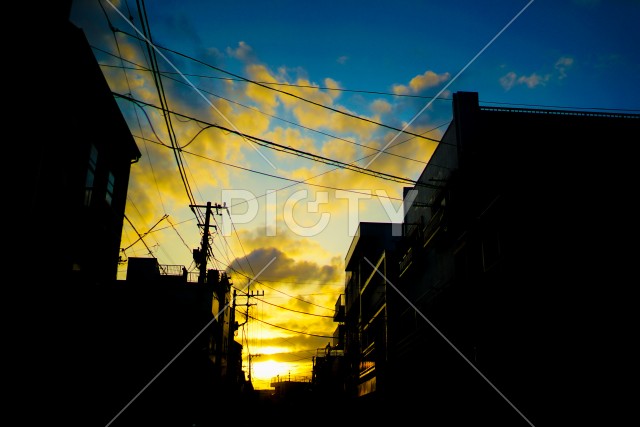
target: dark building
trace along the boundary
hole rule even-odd
[[[56,248],[40,258],[39,263],[47,272],[76,281],[106,283],[116,279],[130,168],[141,155],[82,30],[63,19],[57,26],[57,31],[49,34],[49,41],[55,46],[57,71],[47,76],[56,78],[49,83],[50,92],[41,94],[46,102],[46,123],[51,125],[44,134],[30,140],[31,166],[23,178],[28,200],[28,211],[34,222],[35,242],[43,241]]]
[[[18,268],[21,273],[15,337],[17,376],[13,390],[26,407],[20,411],[30,424],[46,424],[118,426],[139,425],[190,425],[214,418],[228,419],[229,405],[245,386],[241,363],[242,346],[233,340],[235,323],[230,305],[230,283],[225,273],[209,269],[207,281],[192,281],[180,266],[162,266],[153,258],[129,258],[128,280],[116,280],[130,171],[141,155],[83,32],[69,21],[70,1],[43,6],[16,17],[29,17],[25,30],[33,44],[19,43],[19,52],[12,58],[24,68],[22,84],[9,91],[16,116],[15,127],[27,133],[27,141],[14,144],[15,158],[31,160],[28,165],[18,168],[8,187],[18,196],[26,197],[26,228],[15,240],[20,242]]]
[[[423,420],[458,425],[465,422],[496,425],[528,425],[524,416],[537,426],[570,421],[587,402],[595,408],[605,362],[612,363],[607,353],[619,348],[612,336],[624,324],[624,285],[630,272],[630,254],[620,246],[620,239],[632,234],[635,222],[631,198],[635,174],[632,160],[614,148],[639,134],[640,115],[598,112],[486,107],[479,104],[477,93],[460,92],[453,95],[453,120],[415,186],[404,191],[417,190],[417,196],[406,213],[402,239],[383,255],[381,248],[368,259],[379,265],[395,251],[396,269],[386,266],[386,296],[386,316],[380,316],[379,333],[370,338],[375,317],[365,315],[364,294],[373,280],[372,271],[353,266],[353,248],[360,246],[372,252],[373,244],[361,245],[356,237],[347,257],[345,357],[375,368],[380,397],[397,409],[416,410]],[[369,360],[369,343],[386,342],[386,356]],[[360,368],[359,387],[368,389],[363,372]],[[392,294],[401,299],[391,304]]]
[[[114,421],[113,426],[149,424],[156,425],[202,425],[226,418],[232,404],[238,404],[245,383],[241,365],[242,346],[234,340],[234,324],[229,292],[232,284],[224,271],[208,270],[206,282],[187,272],[182,265],[160,265],[155,258],[128,258],[127,279],[120,281],[105,294],[108,303],[103,302],[100,307],[118,307],[118,315],[99,325],[100,334],[109,346],[105,348],[103,358],[111,363],[102,369],[109,373],[101,375],[102,391],[102,413],[115,417],[131,398],[144,389],[143,393]]]
[[[348,371],[345,387],[349,396],[370,399],[386,393],[387,385],[387,366],[389,359],[388,324],[390,304],[395,303],[388,298],[394,298],[384,277],[396,277],[397,264],[394,254],[395,247],[401,236],[393,236],[393,225],[389,223],[362,222],[360,223],[345,259],[346,282],[345,289],[344,327],[345,331],[344,342],[344,351]]]
[[[107,343],[97,327],[108,319],[101,318],[105,289],[115,284],[130,169],[141,155],[82,30],[69,21],[71,1],[54,4],[44,3],[11,16],[24,20],[24,34],[12,42],[10,58],[20,67],[19,77],[6,92],[13,116],[12,125],[21,136],[11,144],[8,159],[20,161],[7,187],[16,200],[24,201],[24,225],[13,241],[19,242],[17,256],[20,275],[17,299],[15,343],[22,368],[14,390],[30,408],[24,412],[29,417],[46,417],[46,423],[85,425],[93,422],[102,385],[99,380],[111,361],[103,357]],[[107,307],[108,316],[118,317],[117,307]]]

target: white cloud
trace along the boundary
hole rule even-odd
[[[343,55],[343,56],[338,57],[336,61],[340,64],[345,64],[347,62],[348,58],[348,56]]]
[[[550,81],[552,77],[557,78],[557,80],[561,80],[567,77],[567,71],[574,63],[574,58],[567,56],[562,56],[555,62],[554,66],[555,74],[552,72],[545,74],[541,74],[534,72],[529,75],[519,75],[515,72],[511,71],[499,78],[500,85],[507,91],[511,90],[516,85],[525,85],[531,89],[544,85]],[[500,66],[500,68],[504,68],[504,66]]]
[[[549,74],[543,76],[538,74],[534,72],[528,76],[524,75],[518,76],[515,72],[511,71],[500,78],[499,81],[502,87],[507,91],[511,90],[515,85],[525,85],[531,89],[535,88],[540,85],[544,85],[548,82],[550,78]]]
[[[536,87],[542,84],[543,86],[549,79],[549,75],[541,76],[536,73],[532,73],[531,75],[527,76],[520,76],[517,80],[517,84],[524,84],[531,89]]]
[[[570,57],[562,57],[560,58],[559,58],[554,67],[558,72],[559,74],[558,79],[562,79],[566,78],[567,74],[566,73],[567,69],[573,65],[574,61],[574,59]]]
[[[507,91],[511,89],[514,85],[516,82],[517,76],[515,72],[511,71],[505,75],[500,78],[499,81],[503,88]]]

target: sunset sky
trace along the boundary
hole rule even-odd
[[[155,256],[161,264],[182,265],[196,272],[191,252],[201,244],[201,229],[189,204],[227,203],[215,217],[214,256],[209,266],[230,272],[235,289],[245,290],[250,277],[256,279],[249,290],[265,296],[250,298],[249,321],[241,327],[235,340],[243,344],[245,371],[250,353],[254,387],[267,389],[273,376],[311,376],[312,355],[325,346],[337,325],[332,320],[334,304],[344,289],[344,259],[359,221],[399,222],[403,188],[418,178],[452,117],[451,100],[454,91],[477,91],[482,105],[511,107],[587,109],[640,112],[640,0],[623,0],[361,1],[309,2],[282,0],[267,2],[163,1],[147,2],[142,16],[135,1],[74,1],[70,19],[85,32],[114,94],[142,153],[141,161],[132,165],[126,213],[122,243],[125,258]],[[154,82],[151,52],[162,75],[161,85]],[[146,22],[154,47],[147,48],[142,22]],[[172,113],[166,121],[160,109],[163,103]],[[541,134],[539,149],[552,151]],[[126,278],[126,264],[122,264],[118,278]],[[154,228],[141,243],[137,236]]]

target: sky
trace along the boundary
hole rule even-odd
[[[122,240],[123,258],[153,256],[165,265],[182,265],[195,273],[192,250],[201,244],[203,210],[189,205],[222,204],[213,218],[211,268],[228,271],[236,290],[256,296],[237,299],[240,328],[235,340],[243,344],[243,367],[248,374],[251,354],[251,378],[255,389],[269,388],[271,378],[311,379],[312,357],[327,344],[337,326],[332,319],[336,301],[344,291],[344,260],[359,222],[402,222],[402,191],[418,178],[452,118],[452,94],[458,91],[478,92],[481,106],[640,112],[640,0],[535,0],[331,1],[305,2],[285,0],[229,2],[191,1],[75,0],[70,20],[84,31],[142,154],[140,161],[132,165]],[[118,279],[126,279],[126,262],[119,266]],[[548,149],[541,134],[539,149]]]

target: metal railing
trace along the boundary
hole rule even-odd
[[[279,376],[272,377],[270,382],[272,386],[275,384],[286,382],[296,382],[311,383],[312,381],[311,377],[309,376],[293,375],[295,376],[287,375],[277,375]]]

